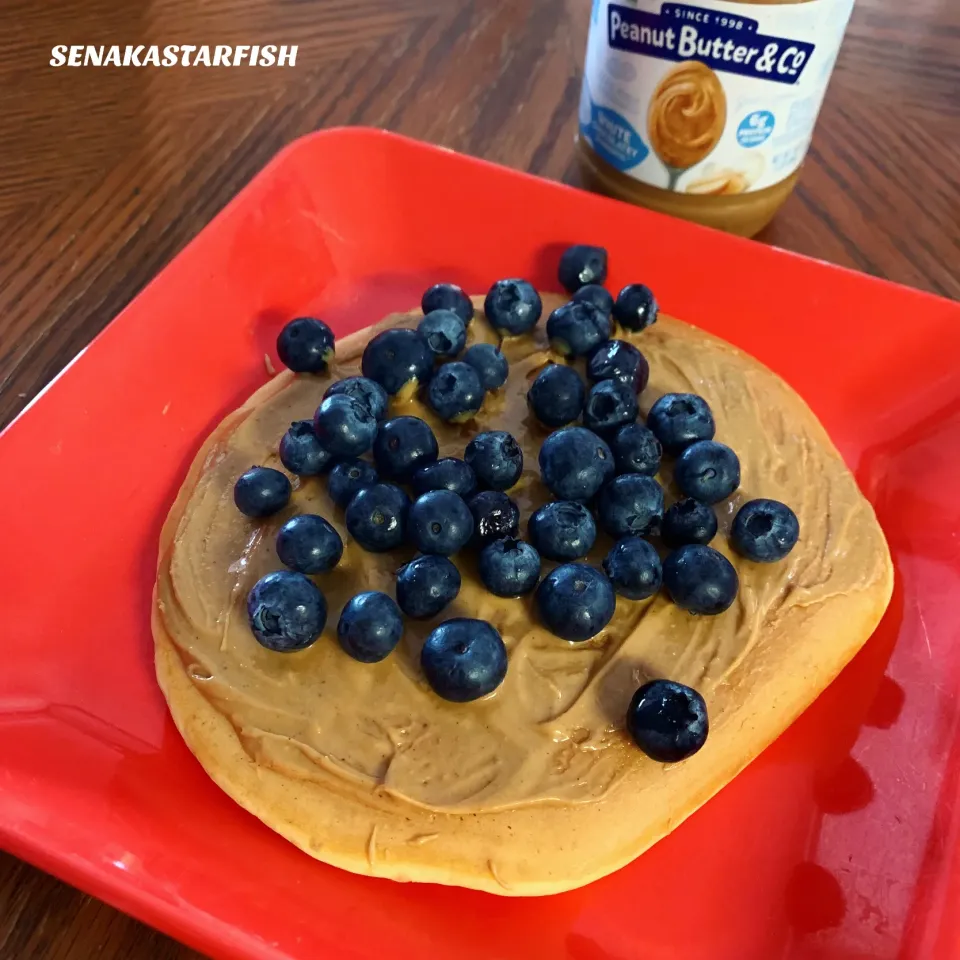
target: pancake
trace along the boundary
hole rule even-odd
[[[361,664],[343,653],[334,635],[341,608],[356,592],[379,588],[392,595],[395,571],[414,551],[369,554],[352,542],[321,478],[294,478],[290,506],[266,521],[250,521],[233,506],[232,484],[252,464],[280,467],[276,446],[291,421],[310,417],[331,381],[358,373],[363,346],[380,329],[418,323],[419,311],[394,316],[337,344],[337,357],[326,376],[277,375],[225,419],[201,447],[163,529],[153,615],[157,676],[179,731],[210,777],[239,804],[314,858],[360,874],[465,886],[503,895],[543,895],[575,888],[622,867],[682,822],[786,729],[851,659],[876,627],[892,595],[892,568],[887,545],[872,510],[819,422],[793,390],[771,371],[729,344],[668,316],[638,334],[621,331],[650,360],[651,378],[640,399],[642,415],[666,392],[696,392],[714,411],[718,439],[734,448],[741,460],[741,488],[716,508],[721,530],[712,544],[735,564],[742,586],[733,607],[717,617],[695,617],[660,595],[638,603],[618,597],[614,620],[596,637],[582,644],[563,642],[538,624],[531,599],[500,599],[483,590],[469,549],[455,558],[464,583],[458,598],[433,622],[408,621],[399,648],[379,664]],[[325,634],[309,649],[291,654],[272,653],[257,644],[246,621],[245,595],[260,576],[281,568],[273,547],[277,527],[298,512],[321,513],[337,527],[346,546],[337,569],[314,578],[330,604]],[[533,334],[506,340],[510,377],[469,425],[445,425],[415,397],[392,398],[390,415],[421,415],[436,431],[442,456],[460,455],[471,436],[483,429],[508,429],[524,447],[525,472],[510,493],[521,508],[523,530],[534,509],[551,498],[538,477],[537,451],[548,431],[529,414],[524,396],[535,375],[551,358],[541,322]],[[430,691],[419,669],[419,646],[437,623],[457,615],[487,620],[499,629],[510,655],[506,680],[490,697],[468,704],[447,703]],[[624,733],[625,710],[639,684],[660,676],[693,686],[705,696],[712,730],[702,751],[679,764],[663,765],[646,757]],[[783,500],[800,518],[801,541],[777,564],[752,564],[729,551],[727,533],[739,505],[758,496]],[[469,342],[497,340],[476,297],[477,315],[469,327]],[[670,502],[676,498],[668,457],[660,477]],[[601,535],[588,561],[598,565],[612,542]],[[546,295],[544,317],[562,300]]]

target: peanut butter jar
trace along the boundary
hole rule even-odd
[[[579,112],[578,154],[584,181],[589,188],[632,203],[745,236],[752,236],[766,226],[790,195],[797,181],[855,0],[705,0],[697,4],[642,0],[594,0]]]

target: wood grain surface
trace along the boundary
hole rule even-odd
[[[0,229],[0,427],[7,423],[208,221],[287,141],[320,127],[353,123],[383,127],[551,178],[577,182],[572,147],[590,0],[147,0],[120,4],[114,0],[5,0],[0,7]],[[960,60],[960,5],[953,0],[858,0],[800,187],[761,240],[950,297],[960,299]],[[0,957],[4,960],[188,960],[198,955],[9,856],[0,854]],[[283,69],[55,69],[48,65],[53,44],[298,43],[297,66]],[[877,317],[877,323],[904,322],[902,317]]]

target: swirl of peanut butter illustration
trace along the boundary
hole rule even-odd
[[[718,143],[726,123],[726,98],[719,78],[708,66],[695,61],[679,63],[660,82],[651,99],[648,116],[648,133],[653,149],[665,165],[676,169],[688,169],[706,158]]]

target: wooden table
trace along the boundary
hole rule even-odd
[[[315,128],[352,123],[384,127],[552,178],[576,181],[572,144],[590,0],[233,0],[62,1],[55,5],[6,0],[0,13],[0,234],[0,427],[9,421],[286,142]],[[960,299],[960,62],[960,6],[952,0],[858,0],[801,185],[762,240],[943,295]],[[22,960],[187,960],[197,955],[9,856],[0,854],[0,957]],[[293,69],[52,69],[48,64],[52,45],[64,43],[299,43]],[[910,318],[878,316],[877,323],[908,323]]]

